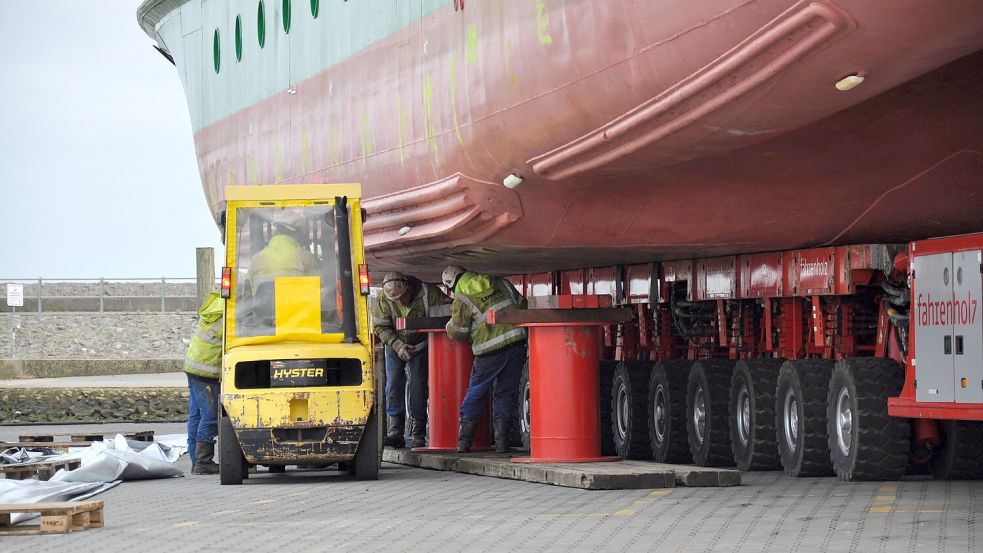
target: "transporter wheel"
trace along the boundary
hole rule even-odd
[[[350,469],[354,474],[355,479],[360,481],[371,480],[377,480],[381,462],[379,454],[380,450],[379,443],[380,435],[376,409],[373,409],[367,420]]]
[[[601,451],[602,456],[613,456],[618,455],[612,430],[612,405],[611,401],[614,372],[617,367],[618,363],[612,360],[600,360],[599,365],[599,416]]]
[[[221,485],[240,485],[243,479],[248,478],[247,463],[229,417],[221,416],[219,423],[219,472]]]
[[[979,479],[983,478],[983,422],[975,421],[954,420],[948,421],[945,427],[945,442],[936,452],[931,464],[931,471],[934,478],[944,480],[960,480]]]
[[[734,365],[730,360],[713,359],[697,361],[693,364],[689,375],[687,387],[686,416],[688,443],[695,464],[701,466],[721,467],[733,466],[734,462],[730,441],[728,418],[729,384]]]
[[[651,459],[651,451],[648,439],[649,435],[647,408],[648,389],[650,374],[649,363],[640,361],[619,362],[614,372],[611,396],[612,420],[612,434],[617,455],[623,459]]]
[[[833,474],[827,435],[826,412],[826,401],[833,364],[832,360],[812,359],[785,361],[779,372],[776,390],[775,420],[776,436],[782,467],[788,476],[828,476]]]
[[[904,383],[904,371],[896,361],[885,358],[848,358],[836,362],[832,372],[827,399],[827,422],[828,442],[833,468],[839,479],[848,481],[867,480],[895,480],[904,476],[909,461],[910,441],[910,425],[907,419],[888,416],[887,399],[900,393]]]
[[[652,367],[648,390],[647,418],[649,433],[649,444],[652,456],[656,462],[664,463],[685,464],[692,462],[692,454],[689,449],[686,419],[686,399],[688,376],[691,362],[687,361],[663,361],[657,363]]]
[[[774,470],[782,469],[776,441],[775,422],[775,399],[777,378],[783,361],[778,359],[763,359],[739,360],[735,366],[730,385],[729,408],[730,434],[734,459],[738,468],[743,471]]]
[[[529,366],[527,361],[524,367],[520,378],[516,417],[518,424],[513,425],[513,430],[518,433],[519,443],[522,449],[528,450],[530,448],[531,430],[530,397],[529,374]]]

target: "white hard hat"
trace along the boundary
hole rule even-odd
[[[444,270],[441,278],[443,284],[452,292],[458,280],[466,271],[465,269],[459,266],[451,265]]]
[[[382,286],[385,296],[391,300],[396,300],[408,292],[409,288],[408,278],[400,272],[389,272],[384,277]]]
[[[277,211],[274,216],[274,224],[286,227],[293,232],[297,232],[306,228],[306,220],[303,214],[293,210],[285,210]]]

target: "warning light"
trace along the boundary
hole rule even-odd
[[[967,378],[961,378],[961,379],[960,383],[962,388],[964,389],[968,387],[968,382]]]
[[[221,285],[220,294],[222,298],[230,298],[231,282],[231,267],[225,266],[227,267],[222,267],[221,278]]]
[[[370,282],[366,264],[360,264],[358,267],[359,282],[360,286],[360,294],[366,297],[369,293]]]

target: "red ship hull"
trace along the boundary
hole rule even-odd
[[[222,187],[231,183],[361,182],[367,199],[366,245],[375,270],[403,269],[430,274],[448,261],[505,273],[865,242],[893,242],[983,230],[983,135],[978,130],[983,113],[983,12],[972,2],[806,2],[612,2],[598,0],[544,5],[539,13],[500,2],[469,2],[464,10],[445,8],[295,85],[201,129],[195,135],[206,194],[215,214],[222,209]],[[846,93],[833,87],[841,77],[860,73],[867,80]],[[501,184],[510,172],[525,179],[513,192]],[[484,33],[476,44],[468,35],[475,25]]]

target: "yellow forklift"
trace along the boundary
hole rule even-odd
[[[288,465],[338,465],[359,480],[377,480],[382,457],[383,418],[380,414],[368,316],[369,281],[364,260],[360,185],[354,184],[322,185],[226,186],[227,209],[222,216],[227,259],[222,271],[221,293],[226,299],[225,329],[219,428],[220,484],[239,484],[248,477],[248,465],[266,465],[271,472],[283,472]]]

